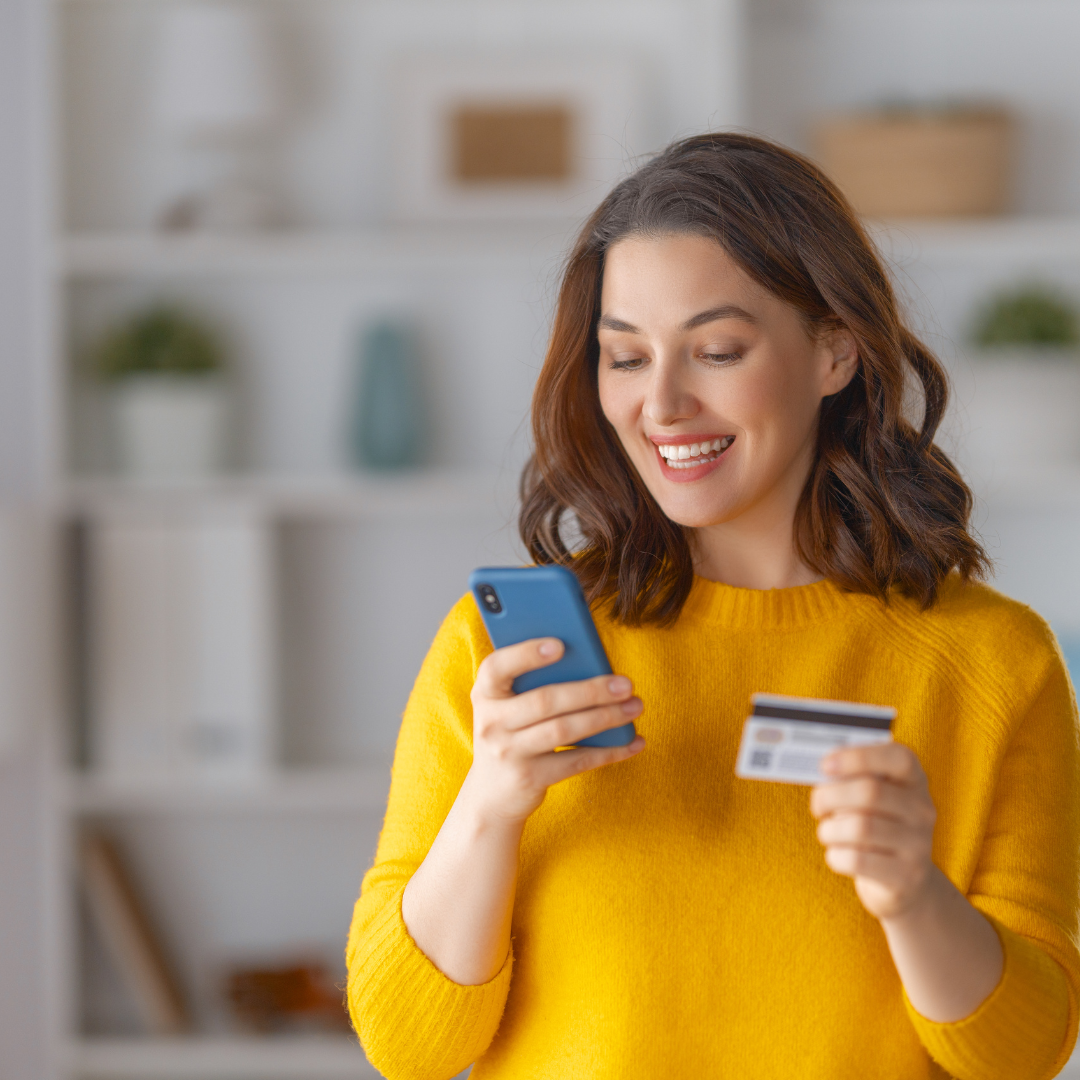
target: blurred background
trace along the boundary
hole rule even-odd
[[[912,321],[949,367],[955,394],[941,438],[977,492],[976,528],[997,562],[997,587],[1039,609],[1080,671],[1080,188],[1080,4],[1062,0],[0,0],[0,731],[0,1075],[5,1080],[313,1080],[374,1075],[347,1034],[341,1009],[342,951],[353,900],[375,849],[399,714],[430,639],[477,564],[522,561],[513,522],[531,387],[543,355],[562,257],[581,219],[618,177],[676,136],[731,127],[771,136],[816,158],[853,199],[890,264]]]

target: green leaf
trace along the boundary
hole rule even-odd
[[[224,365],[223,351],[215,335],[195,319],[171,307],[158,306],[137,315],[108,335],[99,348],[96,366],[98,373],[105,379],[114,380],[137,374],[205,375],[221,371]]]
[[[976,344],[986,347],[1013,345],[1031,345],[1049,347],[1070,347],[1080,343],[1080,325],[1074,305],[1052,289],[1039,285],[1029,285],[1013,291],[998,294],[984,308],[977,319],[973,335]]]

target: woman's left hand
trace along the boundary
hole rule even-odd
[[[926,775],[914,752],[897,742],[837,751],[822,760],[821,771],[836,778],[832,782],[812,788],[810,810],[819,821],[817,836],[825,848],[825,861],[833,871],[854,878],[856,891],[864,907],[878,919],[889,919],[904,914],[931,888],[935,869],[931,855],[936,811],[929,794]]]

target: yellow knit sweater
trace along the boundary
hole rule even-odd
[[[474,1061],[473,1080],[649,1080],[703,1078],[818,1080],[955,1076],[964,1080],[1033,1080],[1054,1075],[1070,1054],[1077,1034],[1080,781],[1076,703],[1054,636],[1037,614],[991,590],[953,577],[929,612],[900,597],[888,604],[842,591],[828,581],[785,590],[747,591],[698,579],[674,628],[624,628],[595,613],[614,670],[629,675],[646,707],[637,725],[648,741],[642,755],[554,786],[525,826],[510,958],[489,984],[463,987],[444,976],[414,944],[401,918],[401,893],[434,839],[471,763],[471,683],[491,645],[470,595],[453,608],[430,650],[404,714],[387,813],[374,866],[365,877],[348,941],[348,1000],[369,1060],[391,1080],[444,1080]],[[804,787],[737,779],[733,771],[743,721],[753,691],[853,700],[897,707],[894,738],[916,750],[937,808],[934,861],[998,930],[1006,955],[1002,982],[974,1014],[958,1023],[930,1023],[907,1003],[879,925],[859,904],[851,881],[826,868]]]

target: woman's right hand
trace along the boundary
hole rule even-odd
[[[563,645],[557,638],[540,638],[495,650],[480,665],[471,696],[473,707],[473,762],[465,783],[476,808],[506,822],[523,822],[541,803],[549,786],[572,776],[634,756],[644,748],[644,739],[639,735],[626,747],[583,747],[556,751],[597,733],[633,721],[644,709],[627,676],[606,675],[580,681],[548,685],[515,695],[512,680],[526,672],[550,665],[562,657]]]
[[[639,735],[626,747],[556,749],[632,720],[642,713],[642,702],[632,694],[630,679],[613,675],[542,687],[515,696],[511,685],[517,676],[553,663],[564,653],[560,641],[544,637],[494,651],[481,663],[472,692],[474,741],[472,766],[432,846],[404,890],[401,912],[411,937],[432,962],[453,981],[473,986],[487,982],[502,968],[509,949],[521,835],[525,820],[541,803],[549,786],[576,774],[633,756],[645,746]]]

